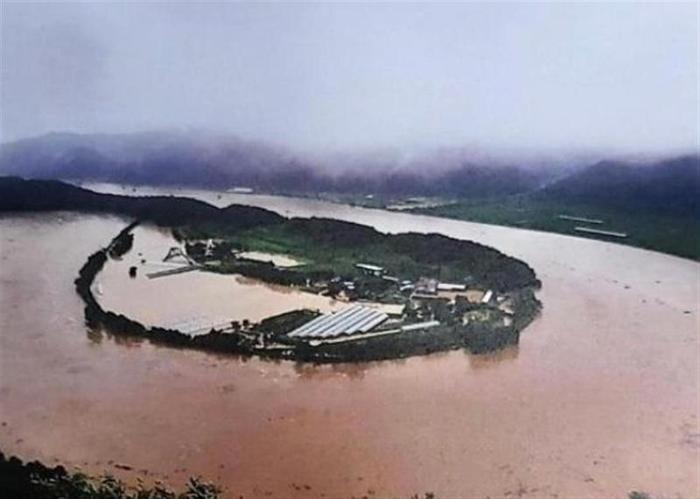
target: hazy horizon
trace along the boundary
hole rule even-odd
[[[511,151],[535,154],[655,154],[698,152],[698,5],[691,3],[657,4],[257,4],[23,4],[7,2],[2,5],[1,141],[5,142],[59,130],[81,133],[128,133],[154,129],[209,130],[281,146],[313,155],[353,151],[384,153],[460,149],[486,155],[506,155]]]

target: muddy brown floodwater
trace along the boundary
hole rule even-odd
[[[93,292],[104,309],[121,313],[149,326],[173,327],[188,332],[193,328],[200,328],[199,333],[207,333],[212,326],[228,325],[232,320],[257,322],[271,316],[304,308],[326,312],[349,306],[344,302],[283,286],[271,285],[238,275],[226,275],[212,272],[198,271],[169,275],[164,277],[148,278],[149,274],[184,266],[162,261],[170,248],[178,245],[172,236],[171,231],[147,226],[138,226],[133,230],[134,240],[132,250],[119,260],[109,260],[97,277],[93,286]],[[128,275],[131,266],[137,266],[137,275],[133,278]]]
[[[0,218],[0,446],[6,452],[79,467],[91,473],[109,471],[127,479],[161,479],[177,486],[193,473],[222,484],[231,497],[346,497],[366,495],[401,497],[430,490],[442,498],[529,497],[623,497],[632,489],[672,497],[695,498],[700,493],[699,365],[700,264],[662,254],[578,238],[293,199],[191,192],[219,204],[235,201],[269,207],[284,214],[321,215],[370,224],[383,231],[432,231],[486,243],[530,263],[542,281],[543,314],[522,333],[519,347],[488,357],[455,352],[380,363],[320,367],[254,359],[246,360],[89,336],[83,326],[82,305],[71,284],[84,259],[125,225],[121,219],[60,213]],[[168,298],[155,293],[150,299],[156,302]]]

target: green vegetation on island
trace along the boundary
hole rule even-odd
[[[299,310],[254,324],[231,322],[229,326],[212,328],[207,334],[190,334],[185,331],[145,326],[117,312],[103,310],[90,289],[96,276],[110,258],[121,258],[133,245],[132,224],[119,233],[112,242],[89,257],[74,284],[84,303],[87,326],[117,335],[143,338],[155,343],[235,354],[319,362],[336,362],[382,360],[460,348],[479,353],[498,349],[518,341],[520,332],[538,313],[541,305],[534,294],[540,283],[530,266],[489,247],[436,234],[383,234],[368,226],[322,218],[286,218],[264,209],[233,205],[221,209],[195,200],[171,197],[139,198],[102,195],[56,182],[0,179],[0,191],[9,195],[0,201],[0,209],[43,210],[69,210],[117,214],[171,228],[189,255],[204,270],[239,274],[353,302],[382,304],[400,312],[375,312],[360,309],[362,320],[379,318],[377,323],[312,336],[290,334],[315,317],[314,311]],[[252,251],[287,256],[300,264],[288,268],[250,257]]]
[[[187,242],[188,254],[208,269],[216,272],[241,274],[274,283],[296,286],[306,291],[344,298],[351,302],[359,300],[400,305],[404,307],[402,317],[376,330],[376,335],[360,336],[352,341],[310,341],[279,334],[271,336],[276,352],[285,352],[284,345],[288,345],[294,358],[318,361],[354,361],[404,357],[457,348],[465,348],[476,353],[491,351],[518,342],[520,332],[538,313],[540,305],[533,293],[540,284],[533,271],[524,263],[485,246],[436,234],[405,233],[392,235],[381,233],[368,226],[320,218],[300,219],[295,218],[257,228],[231,231],[227,226],[187,226],[178,229],[178,237]],[[290,268],[279,268],[271,262],[250,260],[244,256],[250,252],[287,256],[300,263]],[[429,281],[447,283],[461,293],[416,292],[416,286]],[[392,330],[417,323],[427,323],[432,321],[440,324],[400,334],[388,334]],[[492,303],[467,300],[468,291],[480,293],[497,293]],[[369,271],[357,262],[371,262]]]
[[[96,276],[111,256],[118,259],[130,246],[121,240],[131,240],[134,223],[122,230],[108,246],[96,252],[87,260],[75,282],[77,291],[86,304],[85,313],[87,325],[94,329],[102,329],[114,335],[147,339],[153,343],[234,354],[319,362],[341,362],[379,360],[412,356],[459,348],[465,348],[477,353],[490,351],[518,342],[520,332],[539,312],[540,304],[534,295],[534,290],[539,284],[530,268],[512,258],[528,272],[523,271],[531,280],[506,284],[500,280],[503,303],[473,303],[462,296],[452,302],[438,295],[425,297],[412,306],[407,307],[402,322],[409,324],[430,319],[439,321],[439,327],[419,329],[410,333],[361,337],[354,341],[318,344],[288,336],[289,332],[317,316],[313,311],[299,310],[266,319],[257,324],[232,322],[227,330],[213,329],[206,334],[192,335],[180,331],[155,327],[149,328],[121,314],[104,310],[93,295],[91,287]],[[360,282],[393,283],[381,277],[368,276]],[[499,253],[492,249],[475,244],[473,251]],[[264,268],[275,268],[263,262],[256,263]],[[399,295],[405,304],[410,305],[408,297]],[[369,228],[356,226],[364,233]],[[467,242],[451,240],[458,244]]]
[[[213,259],[223,259],[217,270],[224,272],[239,272],[240,268],[251,264],[249,260],[230,257],[226,250],[243,250],[286,255],[299,260],[303,264],[283,271],[285,275],[299,275],[298,282],[321,275],[333,275],[348,279],[366,274],[357,266],[357,262],[370,262],[385,269],[388,274],[415,281],[424,275],[447,282],[473,283],[500,291],[505,291],[539,285],[534,273],[526,264],[496,250],[474,242],[459,240],[438,234],[403,233],[390,235],[381,233],[370,227],[348,222],[319,218],[292,218],[282,222],[244,230],[232,230],[227,226],[188,227],[180,230],[180,236],[187,240],[218,239],[217,246],[225,249],[213,254]],[[201,256],[204,248],[191,245],[190,250],[197,256]]]

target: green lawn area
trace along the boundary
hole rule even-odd
[[[306,262],[301,268],[298,267],[294,270],[302,270],[306,272],[331,271],[339,275],[351,276],[357,273],[355,263],[369,257],[347,248],[334,248],[316,244],[303,234],[288,230],[284,227],[273,226],[250,230],[232,237],[232,241],[238,244],[247,250],[286,255],[299,260]]]
[[[330,271],[335,274],[349,277],[362,274],[355,266],[359,261],[384,267],[392,274],[415,280],[422,275],[431,275],[461,280],[467,272],[464,265],[460,265],[460,261],[448,261],[443,264],[418,261],[409,255],[404,254],[385,242],[369,242],[362,244],[330,244],[326,241],[321,242],[287,226],[279,226],[263,227],[247,231],[233,237],[232,241],[251,251],[283,254],[306,262],[303,266],[293,269],[308,272],[323,272]]]
[[[231,258],[230,248],[286,255],[304,262],[305,264],[274,273],[285,273],[285,279],[296,281],[299,276],[310,278],[324,274],[345,277],[354,277],[361,273],[355,266],[359,262],[382,266],[393,277],[415,280],[422,276],[433,277],[446,282],[467,282],[487,288],[504,291],[538,285],[534,271],[523,262],[503,254],[496,250],[474,242],[458,240],[435,234],[406,233],[389,235],[380,233],[371,227],[329,219],[312,218],[308,219],[298,218],[243,230],[225,224],[182,228],[184,239],[220,238],[227,242],[222,244],[220,271],[239,271],[243,262]]]
[[[520,195],[504,198],[475,201],[463,201],[438,207],[412,210],[418,213],[477,222],[539,230],[612,241],[671,254],[696,260],[700,259],[700,220],[658,215],[640,211],[632,212],[590,205],[572,204]],[[628,237],[623,239],[601,236],[585,235],[573,229],[580,225],[603,230],[627,233]],[[591,225],[558,218],[559,214],[603,220],[605,224]]]

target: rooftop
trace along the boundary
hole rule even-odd
[[[384,270],[384,268],[383,267],[365,263],[357,263],[354,265],[358,268],[371,271],[380,272]]]
[[[288,336],[296,338],[323,338],[336,337],[342,335],[347,335],[365,333],[371,330],[388,319],[388,315],[380,310],[375,309],[358,305],[354,305],[337,312],[325,314],[314,319],[299,327],[288,334]]]

